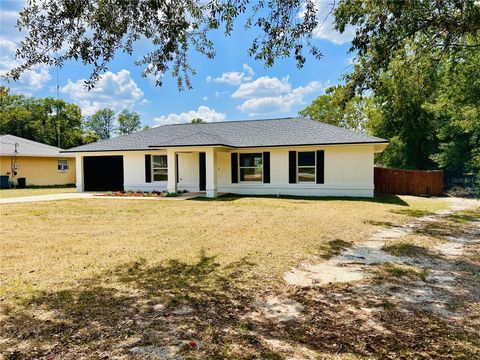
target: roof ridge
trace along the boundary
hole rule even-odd
[[[61,148],[51,145],[47,144],[37,141],[29,139],[10,134],[2,134],[4,135],[0,135],[0,138],[12,137],[18,139],[19,139],[22,141],[40,145],[58,150],[63,150],[65,149]]]
[[[189,138],[193,136],[201,134],[205,134],[211,137],[213,137],[217,139],[226,140],[225,138],[219,135],[211,133],[205,131],[201,131],[199,128],[198,131],[194,133],[187,134],[183,136],[179,136],[174,138],[168,141],[172,141],[179,140]]]
[[[255,119],[233,120],[217,121],[201,123],[184,123],[170,124],[166,124],[155,127],[155,128],[167,126],[191,125],[207,125],[212,124],[229,123],[250,122],[271,121],[290,120],[295,119],[299,119],[310,120],[305,118],[292,116],[293,117],[272,118]]]

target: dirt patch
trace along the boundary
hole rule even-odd
[[[294,300],[278,297],[273,297],[267,299],[263,301],[257,301],[253,304],[258,310],[252,314],[253,317],[264,316],[268,318],[276,321],[283,322],[294,320],[298,320],[302,318],[303,314],[304,306]]]
[[[403,303],[409,305],[405,308],[416,308],[431,312],[437,315],[453,319],[459,316],[451,311],[451,304],[460,290],[457,283],[463,272],[454,262],[465,254],[467,245],[471,253],[473,246],[479,243],[480,232],[475,224],[477,219],[468,216],[461,218],[461,227],[459,223],[459,215],[454,213],[480,205],[477,201],[460,199],[454,200],[450,199],[450,208],[436,213],[423,215],[404,225],[380,230],[367,241],[342,250],[337,256],[317,264],[304,264],[284,274],[284,279],[288,284],[306,288],[326,286],[330,284],[351,283],[357,286],[370,286],[369,291],[388,298],[392,304]],[[431,250],[405,242],[401,239],[425,232],[425,236],[440,236],[442,241]],[[475,294],[479,289],[474,287],[474,292],[469,294]],[[395,283],[393,287],[385,284]],[[457,221],[455,226],[449,223]]]

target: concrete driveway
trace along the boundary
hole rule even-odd
[[[35,202],[47,201],[62,200],[74,199],[83,198],[90,198],[94,197],[95,193],[91,193],[85,192],[81,193],[77,193],[63,193],[55,194],[37,195],[21,197],[4,198],[0,198],[0,204],[16,203]]]

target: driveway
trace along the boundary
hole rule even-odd
[[[80,199],[90,198],[103,199],[148,200],[186,200],[191,199],[197,197],[203,197],[206,195],[203,193],[190,193],[182,194],[176,197],[145,197],[123,196],[97,196],[103,193],[89,192],[82,192],[80,193],[67,193],[53,194],[39,195],[20,197],[4,198],[0,198],[0,204],[18,203],[37,202],[61,200]]]
[[[35,202],[48,201],[61,200],[65,200],[83,198],[90,198],[94,197],[95,193],[90,193],[85,192],[81,193],[65,193],[53,194],[39,195],[20,197],[4,198],[0,198],[0,204],[16,203]]]

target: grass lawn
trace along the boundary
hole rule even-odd
[[[306,260],[327,258],[338,251],[339,244],[353,244],[365,240],[381,226],[403,223],[417,216],[445,208],[447,204],[441,200],[403,196],[361,200],[330,199],[326,200],[241,197],[224,197],[217,200],[153,201],[105,199],[91,199],[2,205],[0,235],[0,304],[3,314],[0,333],[9,334],[0,343],[0,352],[18,349],[20,355],[34,358],[62,352],[66,358],[88,356],[99,357],[103,354],[131,357],[130,349],[136,345],[144,346],[137,355],[149,347],[168,344],[167,337],[188,356],[199,358],[281,358],[260,340],[268,333],[252,335],[252,323],[245,315],[259,298],[271,293],[287,291],[282,280],[284,272]],[[353,351],[344,359],[371,354],[378,355],[381,351],[371,350],[363,352]],[[295,343],[310,344],[300,329]],[[322,348],[322,353],[334,355],[339,349]],[[195,339],[183,344],[177,339]]]
[[[42,195],[52,194],[67,193],[75,192],[76,190],[75,185],[69,185],[67,186],[56,186],[34,187],[29,187],[21,189],[0,189],[0,198],[9,198],[29,196]]]

